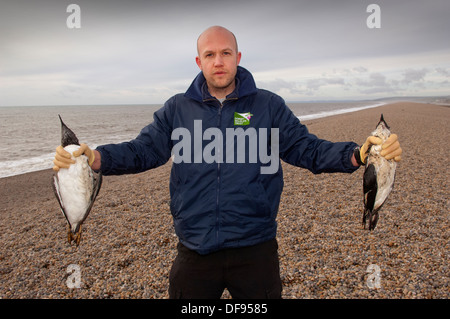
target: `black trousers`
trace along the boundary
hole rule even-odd
[[[169,278],[169,298],[174,299],[219,299],[226,287],[234,299],[254,299],[281,298],[282,285],[280,277],[279,262],[277,250],[278,246],[276,238],[267,242],[249,247],[226,249],[206,255],[201,255],[194,251],[190,250],[180,243],[177,245],[178,254],[172,266]]]

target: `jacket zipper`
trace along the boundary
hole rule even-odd
[[[220,181],[221,167],[220,162],[218,162],[217,165],[217,181],[216,202],[216,246],[218,250],[219,248],[219,240],[220,224],[219,220],[220,210],[219,206],[220,194],[220,185],[221,179]],[[214,98],[215,99],[210,99],[202,101],[204,102],[211,101],[213,100],[219,102],[219,110],[218,115],[217,126],[220,130],[221,127],[221,123],[222,111],[224,105],[226,101],[237,100],[237,98],[230,98],[223,101],[223,103]],[[224,156],[224,154],[221,155]]]
[[[219,208],[220,188],[220,172],[221,174],[220,160],[217,164],[217,181],[216,202],[216,245],[218,250],[219,248],[219,232],[220,228],[219,215],[220,213]],[[221,124],[221,118],[222,114],[223,104],[219,102],[220,104],[218,115],[218,119],[217,126],[220,130]]]

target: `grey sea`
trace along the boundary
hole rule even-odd
[[[142,128],[153,121],[153,113],[163,105],[85,105],[83,106],[44,106],[0,107],[1,138],[0,143],[0,178],[51,168],[56,147],[60,144],[60,125],[58,114],[60,114],[64,121],[77,135],[80,141],[94,148],[98,145],[128,141],[136,137]],[[302,121],[324,117],[379,106],[385,103],[378,101],[347,101],[345,102],[315,102],[287,103],[294,113]]]

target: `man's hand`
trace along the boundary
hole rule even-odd
[[[61,145],[56,148],[56,152],[55,156],[53,170],[57,172],[61,168],[69,168],[71,164],[76,162],[71,158],[72,156],[69,152],[65,151]],[[86,144],[82,143],[77,151],[73,152],[73,157],[77,157],[83,154],[87,156],[89,164],[91,167],[95,159],[94,151],[89,148]]]
[[[395,134],[391,134],[389,138],[382,145],[382,150],[379,154],[387,159],[387,160],[394,159],[395,163],[401,161],[402,150],[398,141],[398,136]],[[368,151],[372,145],[379,145],[383,142],[380,138],[373,136],[369,136],[359,150],[359,154],[355,154],[355,158],[359,155],[359,164],[365,165],[367,161]]]
[[[389,138],[385,141],[382,146],[382,150],[380,153],[380,155],[385,157],[387,160],[394,159],[395,163],[401,161],[401,158],[402,150],[398,141],[398,136],[395,134],[391,134]]]
[[[77,157],[83,154],[88,157],[88,163],[91,167],[95,159],[95,155],[93,150],[89,148],[86,144],[82,143],[80,144],[80,148],[76,151],[73,152],[74,157]]]
[[[65,151],[63,147],[61,145],[56,148],[56,150],[55,159],[53,160],[54,166],[53,165],[53,170],[57,172],[61,168],[69,168],[71,164],[75,164],[75,161],[71,159],[71,155],[69,152]]]
[[[378,145],[382,143],[382,141],[380,138],[373,136],[369,136],[366,140],[364,144],[361,146],[360,151],[360,160],[364,165],[366,164],[369,151],[370,147],[373,145]]]

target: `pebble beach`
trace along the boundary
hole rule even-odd
[[[446,162],[450,155],[447,143],[450,139],[450,106],[405,102],[399,102],[374,108],[304,122],[312,134],[331,141],[354,141],[361,145],[375,127],[382,113],[392,132],[398,134],[403,151],[403,159],[397,167],[395,186],[383,208],[376,229],[370,232],[362,226],[363,202],[362,187],[363,167],[352,174],[326,174],[314,175],[308,171],[283,163],[285,185],[277,218],[280,267],[284,299],[360,298],[389,299],[448,299],[450,295],[450,253],[449,174]],[[166,165],[137,175],[105,176],[100,193],[89,216],[83,225],[82,239],[79,247],[68,245],[66,223],[51,187],[52,170],[39,171],[0,179],[0,299],[131,298],[168,299],[169,272],[176,253],[177,238],[174,231],[170,211],[169,180],[171,165],[170,161]],[[74,264],[79,280],[74,288]],[[222,297],[231,298],[226,290]]]

